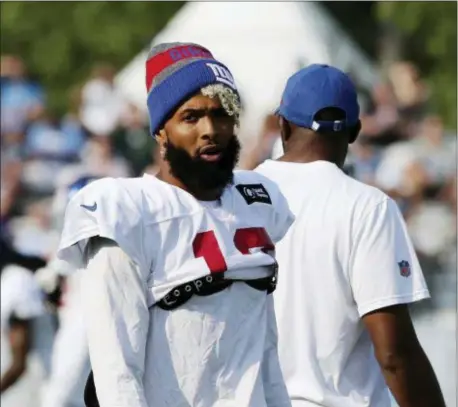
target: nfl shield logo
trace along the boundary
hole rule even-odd
[[[402,261],[398,263],[400,270],[400,272],[401,276],[405,277],[409,277],[411,273],[411,270],[410,265],[408,261]]]

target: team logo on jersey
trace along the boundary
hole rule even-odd
[[[86,209],[91,212],[95,212],[97,209],[97,204],[95,201],[92,205],[88,205],[82,204],[80,206],[85,209]]]
[[[404,261],[399,262],[398,264],[400,271],[401,276],[405,277],[409,277],[411,274],[411,269],[410,265],[408,261],[402,260]]]
[[[240,184],[235,186],[243,197],[248,205],[250,205],[256,202],[270,204],[272,204],[270,197],[265,187],[261,184]]]

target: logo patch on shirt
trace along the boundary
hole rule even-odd
[[[401,276],[405,277],[409,277],[411,274],[411,269],[410,265],[408,261],[402,260],[404,261],[399,262],[398,264],[400,271]]]
[[[235,186],[245,200],[248,205],[250,205],[257,202],[261,203],[272,204],[270,197],[265,187],[261,184],[240,184]]]
[[[97,208],[97,204],[95,201],[94,204],[90,206],[88,205],[81,204],[80,206],[85,209],[89,210],[91,212],[95,212]]]

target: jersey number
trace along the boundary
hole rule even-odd
[[[203,257],[212,273],[217,273],[227,271],[227,265],[220,248],[214,231],[205,231],[197,234],[193,242],[193,250],[196,258]],[[244,255],[249,254],[249,250],[253,248],[261,248],[262,251],[266,252],[274,249],[274,245],[264,228],[252,227],[254,228],[245,228],[236,230],[233,241],[236,248]]]

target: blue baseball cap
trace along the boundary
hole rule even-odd
[[[313,64],[297,72],[289,78],[282,96],[281,103],[276,113],[295,125],[314,130],[340,131],[356,125],[359,119],[359,106],[355,87],[348,75],[334,67],[321,64]],[[327,121],[318,121],[314,118],[320,110],[331,107],[341,109],[346,115],[345,120]]]

